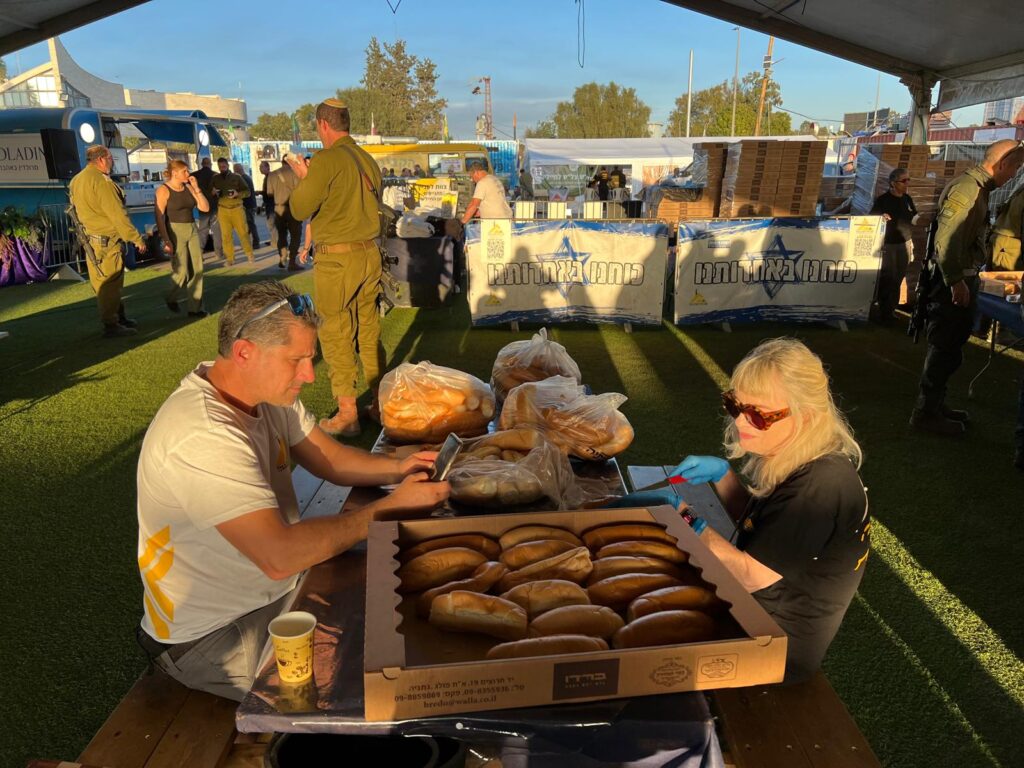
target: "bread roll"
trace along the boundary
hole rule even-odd
[[[623,610],[636,598],[648,592],[672,586],[680,586],[681,582],[677,579],[666,574],[624,574],[604,579],[587,587],[588,595],[592,603],[607,606],[615,610]]]
[[[566,634],[578,634],[608,639],[624,626],[622,618],[609,607],[594,605],[571,605],[550,610],[532,620],[528,629],[529,636],[533,637]]]
[[[681,644],[711,640],[715,638],[715,625],[713,620],[703,612],[686,610],[674,610],[650,614],[636,619],[625,626],[616,633],[613,639],[614,648],[631,648]]]
[[[400,552],[399,561],[404,563],[430,551],[451,547],[463,547],[477,551],[484,555],[488,560],[496,560],[499,556],[501,551],[500,546],[496,540],[481,534],[460,534],[435,538],[422,541]]]
[[[678,579],[682,576],[680,570],[676,565],[657,558],[620,556],[622,557],[608,557],[593,561],[593,568],[587,582],[588,585],[613,576],[632,573],[666,573]]]
[[[715,596],[713,592],[698,586],[683,585],[652,591],[637,598],[630,603],[627,613],[627,619],[631,622],[636,619],[657,612],[671,610],[695,610],[707,612],[721,610],[725,604]]]
[[[543,438],[538,430],[526,427],[498,431],[484,436],[473,442],[469,449],[468,453],[475,453],[478,448],[496,447],[500,450],[510,450],[524,452],[528,452],[539,445]]]
[[[508,572],[508,567],[498,562],[490,561],[482,564],[475,569],[471,576],[465,579],[456,580],[423,592],[417,599],[417,611],[420,616],[425,617],[429,615],[433,599],[443,594],[458,590],[472,592],[485,593],[492,587]]]
[[[659,525],[644,523],[620,523],[596,527],[584,532],[581,537],[585,545],[595,552],[609,544],[623,541],[642,540],[661,541],[676,546],[677,540],[671,536]]]
[[[563,579],[582,584],[592,571],[592,565],[588,550],[584,547],[577,547],[561,554],[537,562],[506,574],[498,584],[499,591],[504,592],[524,583],[541,579]]]
[[[398,589],[400,593],[416,592],[432,588],[469,575],[487,559],[482,553],[463,547],[449,547],[425,553],[407,562],[398,569],[397,574],[401,582]]]
[[[529,541],[548,540],[560,540],[567,541],[578,547],[583,545],[582,541],[572,532],[562,528],[540,525],[524,525],[510,530],[503,534],[499,540],[502,550],[506,550],[518,544]]]
[[[557,540],[540,540],[521,543],[506,550],[500,555],[500,561],[509,568],[514,570],[565,552],[578,546],[567,541]]]
[[[524,608],[531,619],[547,611],[570,605],[586,605],[590,603],[586,590],[574,582],[556,579],[546,579],[527,582],[515,587],[502,594],[501,597],[512,601]]]
[[[430,623],[443,629],[458,632],[469,632],[485,634],[507,640],[523,639],[526,635],[528,626],[526,612],[521,607],[510,601],[498,597],[466,591],[452,591],[435,598],[431,604],[429,619]]]
[[[593,652],[608,650],[608,644],[602,639],[580,635],[557,635],[533,638],[499,644],[490,649],[485,657],[489,660],[520,658]]]
[[[621,541],[603,546],[594,555],[595,559],[620,556],[633,556],[656,557],[672,563],[681,564],[688,562],[688,555],[676,546],[662,541],[646,540],[631,540],[629,541]]]

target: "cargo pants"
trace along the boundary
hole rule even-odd
[[[380,318],[378,305],[381,288],[382,267],[381,254],[374,245],[355,248],[347,253],[316,253],[314,257],[314,296],[317,312],[323,319],[318,333],[323,355],[327,364],[334,398],[357,397],[358,363],[362,362],[363,374],[368,388],[375,394],[386,357],[380,341]]]
[[[92,243],[97,265],[93,264],[92,260],[86,259],[87,269],[91,286],[96,294],[100,318],[103,326],[114,326],[118,324],[124,276],[123,243],[119,241],[111,241],[105,246],[100,246],[99,241],[93,240]]]
[[[940,414],[945,400],[948,381],[963,362],[963,348],[970,336],[976,311],[978,282],[976,277],[969,277],[964,279],[970,291],[970,301],[967,307],[953,305],[951,290],[937,273],[934,278],[936,283],[927,299],[927,321],[925,331],[928,345],[920,382],[920,389],[916,407],[919,411],[935,415]]]
[[[222,246],[229,266],[234,263],[235,250],[232,234],[237,232],[239,241],[249,261],[254,261],[254,253],[246,220],[245,211],[241,205],[234,207],[227,207],[220,205],[217,213],[222,239]]]
[[[166,297],[168,302],[178,302],[187,296],[189,311],[196,312],[202,308],[203,274],[204,263],[196,224],[169,222],[173,251],[171,259],[172,272],[171,276],[172,286]]]

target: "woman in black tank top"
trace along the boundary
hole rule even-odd
[[[166,297],[166,303],[169,309],[176,313],[180,312],[179,300],[188,297],[188,316],[201,317],[207,314],[202,306],[203,258],[194,216],[194,208],[204,213],[209,211],[209,202],[199,188],[195,178],[190,176],[187,164],[179,160],[171,160],[164,174],[166,182],[157,189],[155,205],[158,228],[163,241],[163,252],[170,256],[172,265],[172,286]]]

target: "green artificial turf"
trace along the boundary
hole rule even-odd
[[[672,463],[688,453],[715,453],[720,447],[721,420],[718,393],[733,365],[762,338],[786,334],[800,337],[825,359],[837,394],[866,452],[862,473],[875,517],[874,546],[862,587],[826,660],[826,673],[886,766],[1024,766],[1024,623],[1020,606],[1024,588],[1020,539],[1024,476],[1011,468],[1012,437],[1022,356],[997,359],[977,387],[971,435],[962,443],[915,435],[906,427],[924,349],[910,344],[899,329],[858,327],[845,334],[827,327],[757,325],[726,333],[711,327],[681,330],[668,325],[627,333],[615,326],[559,326],[551,334],[568,348],[594,391],[620,391],[630,397],[623,409],[636,429],[636,442],[620,459],[623,465]],[[51,283],[0,290],[0,329],[12,334],[0,343],[0,539],[4,544],[0,598],[4,609],[0,765],[19,766],[30,757],[74,758],[144,668],[132,634],[142,610],[136,563],[135,464],[144,431],[157,408],[196,362],[213,356],[217,317],[190,322],[170,314],[162,304],[167,271],[148,267],[129,273],[125,293],[130,312],[142,322],[140,336],[121,341],[100,338],[94,299],[88,284]],[[440,310],[395,310],[384,320],[384,340],[392,362],[422,360],[457,367],[487,379],[497,350],[530,330],[472,329],[464,300]],[[235,286],[258,277],[242,269],[207,272],[207,306],[218,309]],[[966,384],[984,362],[984,346],[972,342],[950,395],[954,405],[965,405]],[[319,361],[316,382],[303,392],[303,401],[317,414],[332,408],[325,368]],[[287,277],[296,289],[312,290],[310,273]],[[374,436],[365,433],[357,442],[367,448]]]

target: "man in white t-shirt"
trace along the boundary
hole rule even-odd
[[[500,180],[487,172],[483,165],[478,162],[472,162],[470,166],[470,176],[475,185],[473,196],[462,218],[462,223],[466,224],[478,213],[481,219],[506,218],[512,218],[513,214],[507,202],[504,186]]]
[[[302,386],[313,381],[318,319],[308,295],[294,295],[285,284],[269,281],[242,286],[231,295],[219,319],[217,358],[188,374],[159,410],[145,435],[138,466],[138,562],[144,589],[144,614],[138,634],[139,642],[158,666],[187,686],[239,701],[251,687],[267,637],[267,623],[286,607],[301,572],[346,550],[366,537],[369,523],[377,514],[433,509],[448,497],[448,484],[427,481],[435,453],[419,452],[401,461],[340,444],[321,430],[297,398]],[[293,461],[319,477],[340,486],[400,484],[391,494],[353,513],[299,521],[290,468]]]

